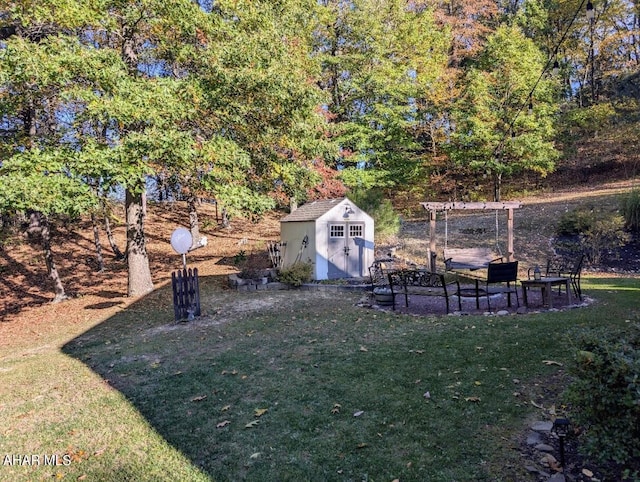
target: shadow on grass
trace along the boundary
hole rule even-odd
[[[573,355],[557,342],[572,327],[621,324],[635,308],[635,295],[627,290],[640,290],[640,280],[611,278],[586,280],[584,288],[620,293],[601,293],[603,302],[584,310],[501,317],[412,317],[355,307],[358,294],[306,293],[301,291],[239,293],[219,289],[219,277],[201,278],[202,316],[190,323],[174,323],[170,286],[163,287],[63,346],[64,353],[82,362],[125,397],[127,401],[170,446],[189,460],[172,472],[173,480],[366,480],[496,480],[489,475],[490,465],[507,480],[524,480],[527,475],[517,453],[508,465],[504,458],[512,453],[506,433],[519,430],[534,409],[530,399],[545,405],[560,403],[538,382],[560,374]],[[131,479],[144,478],[145,472],[163,461],[139,462]],[[184,478],[187,471],[200,478]],[[547,365],[542,360],[554,360],[557,364]]]

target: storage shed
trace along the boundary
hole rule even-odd
[[[368,267],[374,262],[374,220],[346,197],[345,198],[314,201],[303,205],[281,219],[281,247],[282,266],[286,268],[297,261],[311,261],[314,266],[314,279],[319,280],[368,276]]]

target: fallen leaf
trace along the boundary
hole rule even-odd
[[[222,428],[230,424],[232,422],[228,420],[224,420],[216,425],[216,428]]]
[[[428,391],[424,393],[423,396],[426,399],[430,399],[431,397],[430,392]]]
[[[227,405],[221,408],[221,412],[223,412],[228,411],[231,407],[231,405]]]
[[[362,346],[360,346],[359,350],[362,352],[368,352],[368,349],[366,347]]]
[[[269,409],[265,408],[263,409],[255,409],[254,412],[254,416],[256,417],[260,417],[265,414],[268,410]]]
[[[262,454],[259,452],[255,452],[257,453],[253,453],[250,457],[250,459],[256,459]]]
[[[476,403],[480,402],[482,400],[478,397],[465,397],[465,401],[469,402],[473,402]]]
[[[353,415],[354,417],[358,417],[362,415],[365,412],[363,411],[356,411]]]
[[[79,480],[85,480],[87,479],[87,475],[85,474],[84,474],[80,476],[76,479]]]
[[[365,448],[369,445],[366,443],[361,443],[357,445],[358,450],[359,449]]]
[[[338,414],[340,411],[341,405],[336,403],[331,410],[331,413],[334,414]]]
[[[544,406],[540,404],[538,404],[535,402],[531,400],[530,402],[533,406],[537,408],[542,409],[544,410]]]
[[[563,366],[563,364],[562,363],[551,360],[544,360],[541,362],[547,365],[552,365]]]
[[[103,455],[106,450],[106,448],[101,448],[103,449],[96,450],[92,455],[97,457]]]
[[[483,385],[482,384],[482,382],[478,381],[476,381],[473,383],[477,386]]]
[[[259,420],[253,420],[245,425],[245,428],[254,428],[259,424]]]
[[[588,469],[584,468],[583,470],[582,468],[582,474],[588,477],[593,477],[594,473]]]
[[[208,397],[205,395],[200,395],[202,396],[197,396],[192,398],[191,401],[193,402],[197,402],[205,400]]]

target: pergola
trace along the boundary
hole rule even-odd
[[[430,254],[430,268],[432,272],[436,272],[436,216],[438,211],[463,210],[507,210],[507,261],[512,261],[514,252],[513,244],[514,228],[514,210],[523,207],[521,202],[514,201],[512,202],[426,202],[420,203],[425,210],[429,211],[429,223],[430,242],[429,246]]]

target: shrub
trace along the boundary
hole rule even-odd
[[[622,198],[621,208],[625,221],[625,225],[628,230],[635,232],[640,232],[640,189],[636,188]]]
[[[394,209],[389,199],[384,199],[384,194],[379,190],[355,190],[349,193],[350,199],[361,209],[368,213],[374,219],[375,227],[375,235],[377,239],[394,236],[398,234],[401,227],[400,218]]]
[[[640,475],[640,405],[640,324],[636,324],[624,333],[613,333],[609,330],[595,330],[583,332],[578,337],[576,358],[570,369],[570,373],[574,376],[574,380],[565,393],[566,398],[570,405],[572,419],[583,428],[581,448],[587,456],[598,463],[606,465],[613,462],[628,476],[635,472],[635,476]]]
[[[594,215],[593,211],[585,209],[577,209],[564,213],[561,217],[556,228],[556,233],[561,236],[581,235],[589,229],[593,222]]]
[[[278,281],[294,286],[299,286],[312,280],[313,266],[310,262],[304,262],[298,261],[287,267],[280,270],[278,274]]]
[[[556,230],[557,236],[577,236],[580,246],[591,262],[598,263],[605,249],[611,249],[615,250],[628,242],[629,237],[624,228],[624,218],[619,214],[599,210],[577,209],[564,214],[559,221]]]
[[[620,215],[616,214],[602,217],[594,220],[592,224],[583,235],[582,239],[582,243],[585,249],[585,252],[592,262],[599,263],[602,252],[606,249],[616,250],[628,242],[629,238],[628,234],[624,230],[624,218]]]

